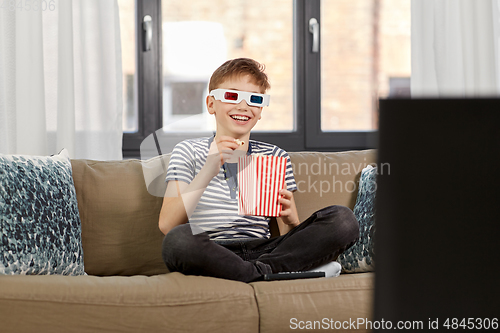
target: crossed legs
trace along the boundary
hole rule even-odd
[[[205,232],[193,235],[190,224],[180,225],[171,230],[164,238],[162,252],[163,260],[171,272],[177,271],[189,275],[202,275],[246,282],[250,282],[258,279],[264,274],[291,271],[303,271],[312,269],[334,260],[343,252],[354,244],[359,236],[359,225],[350,208],[340,206],[329,206],[314,213],[306,220],[286,234],[281,236],[269,239],[253,239],[219,244],[211,240]]]

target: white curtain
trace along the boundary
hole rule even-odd
[[[37,1],[19,3],[25,7],[3,8],[0,12],[0,153],[11,154],[46,155],[57,153],[63,148],[67,148],[72,158],[83,158],[101,160],[111,160],[122,159],[122,117],[123,99],[121,51],[117,0],[45,0],[46,7],[33,7]]]
[[[496,96],[500,95],[500,0],[412,0],[411,8],[412,24],[412,64],[411,91],[413,97],[431,96],[438,97],[444,96],[469,97]]]

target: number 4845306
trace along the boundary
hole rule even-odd
[[[443,325],[445,328],[450,329],[492,329],[496,330],[499,326],[498,322],[498,318],[492,318],[494,319],[486,318],[465,318],[461,319],[455,318],[447,318]]]
[[[15,11],[48,11],[46,10],[52,11],[56,10],[56,0],[0,0],[0,9],[4,10]]]

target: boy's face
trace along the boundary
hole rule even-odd
[[[227,103],[217,100],[211,96],[207,96],[207,108],[209,113],[215,115],[217,126],[217,135],[223,135],[238,138],[248,138],[251,130],[261,117],[262,107],[250,106],[243,99],[239,104]],[[252,82],[250,74],[238,77],[234,77],[227,79],[216,88],[221,89],[226,89],[250,92],[255,93],[263,93],[260,87]]]

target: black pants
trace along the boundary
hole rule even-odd
[[[264,274],[293,271],[306,271],[314,268],[336,259],[339,255],[354,244],[359,236],[359,225],[353,213],[349,208],[342,206],[329,206],[314,213],[306,220],[286,234],[278,237],[267,239],[251,239],[220,241],[212,241],[206,233],[193,234],[189,224],[180,225],[172,229],[164,238],[162,252],[163,259],[170,272],[180,272],[187,275],[198,275],[215,277],[246,282],[257,280]]]

